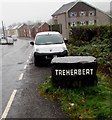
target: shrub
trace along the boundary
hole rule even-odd
[[[112,74],[112,56],[111,52],[112,54],[112,49],[111,45],[110,41],[111,43],[110,39],[106,39],[102,41],[103,40],[98,39],[95,41],[93,41],[89,44],[80,46],[76,46],[72,44],[70,44],[66,47],[68,47],[69,55],[72,56],[95,56],[93,57],[97,58],[97,62],[99,67],[99,70],[106,74],[108,74],[110,77]]]
[[[112,25],[104,25],[100,26],[80,26],[71,28],[70,41],[68,45],[69,55],[76,56],[93,56],[97,58],[97,61],[99,66],[99,70],[104,73],[109,75],[110,77],[112,74],[112,43]]]

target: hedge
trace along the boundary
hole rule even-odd
[[[72,42],[74,44],[78,42],[83,42],[81,43],[86,42],[90,42],[92,40],[97,39],[104,40],[105,38],[108,39],[112,38],[112,25],[103,25],[99,26],[93,25],[89,25],[87,26],[83,26],[71,27],[70,34],[70,42]]]
[[[79,26],[72,28],[71,29],[70,40],[70,44],[68,44],[69,55],[76,56],[93,56],[97,58],[97,61],[99,65],[100,71],[109,75],[110,77],[112,74],[112,25],[106,25],[102,26]]]

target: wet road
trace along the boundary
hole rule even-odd
[[[32,49],[32,48],[29,44],[29,40],[19,39],[17,40],[19,41],[14,42],[14,45],[4,45],[0,46],[2,51],[2,65],[0,66],[2,71],[2,83],[1,81],[2,87],[2,112],[3,112],[6,106],[11,94],[14,89],[17,89],[18,85],[18,79],[20,75],[23,70],[23,66],[25,65],[29,55],[31,53]]]
[[[49,67],[35,67],[33,63],[32,52],[32,46],[29,45],[29,41],[27,40],[18,40],[15,44],[14,46],[3,46],[2,49],[2,113],[3,113],[7,106],[7,104],[12,93],[16,90],[15,95],[13,99],[12,103],[8,112],[6,113],[5,114],[7,118],[65,118],[66,116],[62,111],[57,103],[49,101],[48,99],[39,95],[38,92],[37,88],[39,84],[45,81],[46,77],[50,75],[51,73],[51,68]],[[1,69],[1,65],[0,67]]]

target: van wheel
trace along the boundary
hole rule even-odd
[[[34,57],[34,65],[37,66],[38,66],[39,62],[37,58],[38,57]]]

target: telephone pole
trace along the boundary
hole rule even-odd
[[[8,43],[5,32],[5,29],[4,24],[2,19],[2,27],[3,35],[4,39],[6,39],[7,44]]]
[[[5,37],[5,31],[3,22],[2,20],[2,25],[3,37]]]

